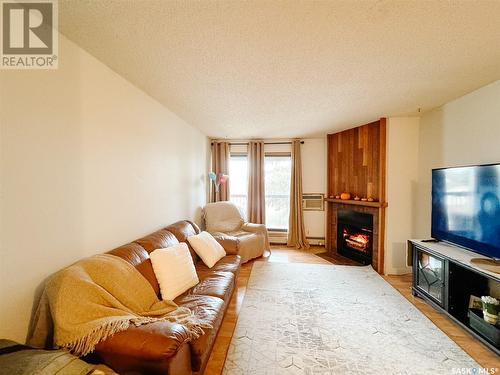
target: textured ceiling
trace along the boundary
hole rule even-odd
[[[314,1],[221,1],[101,0],[61,0],[60,5],[60,29],[64,34],[114,70],[209,136],[237,138],[256,137],[288,137],[318,135],[354,126],[384,116],[415,114],[418,108],[428,110],[500,78],[500,1]]]

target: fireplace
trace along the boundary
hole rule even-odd
[[[353,210],[337,210],[337,252],[342,255],[359,262],[363,264],[372,264],[373,240],[373,215],[365,213],[361,213]]]

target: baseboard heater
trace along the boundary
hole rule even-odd
[[[285,232],[269,232],[269,239],[271,244],[276,245],[283,245],[287,243],[287,233]],[[315,237],[311,236],[310,238],[308,235],[307,239],[311,245],[324,246],[325,244],[325,237]]]

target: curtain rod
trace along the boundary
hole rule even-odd
[[[290,142],[264,142],[265,145],[279,145],[292,144],[292,142],[288,141]],[[250,143],[248,142],[227,142],[231,145],[247,145]],[[304,144],[304,141],[300,141],[301,144]],[[215,144],[213,143],[215,142],[211,142],[211,145]]]

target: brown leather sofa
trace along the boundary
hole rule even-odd
[[[190,247],[191,252],[200,281],[201,282],[174,300],[178,305],[188,307],[198,316],[209,319],[213,328],[205,330],[205,334],[193,341],[189,341],[187,330],[180,324],[168,322],[158,322],[130,328],[113,336],[98,344],[92,359],[102,362],[121,374],[203,374],[224,315],[235,287],[236,279],[240,266],[240,257],[234,254],[235,245],[227,241],[221,242],[228,254],[211,269],[205,266]],[[179,242],[186,242],[187,237],[201,232],[197,225],[189,221],[180,221],[154,233],[108,252],[124,259],[133,265],[150,283],[160,298],[160,289],[148,254],[158,248],[164,248]]]

